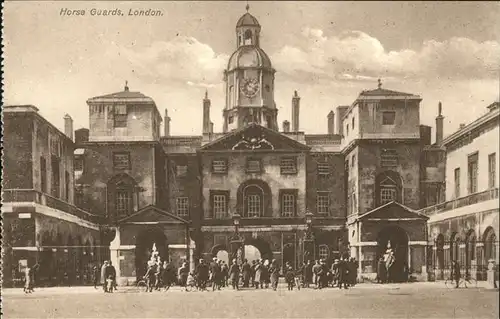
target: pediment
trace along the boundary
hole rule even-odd
[[[241,129],[231,132],[224,136],[216,140],[201,147],[201,151],[268,151],[278,150],[299,151],[310,150],[310,147],[278,132],[269,129],[257,124],[251,124]]]
[[[394,201],[376,208],[358,217],[359,220],[367,219],[378,220],[427,220],[428,217],[410,208]]]
[[[157,207],[152,205],[150,205],[141,209],[135,213],[122,219],[117,222],[120,224],[149,223],[175,224],[186,224],[189,222],[183,219]]]

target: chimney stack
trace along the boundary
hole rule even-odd
[[[332,135],[335,134],[334,127],[335,127],[334,123],[335,119],[335,115],[333,111],[330,111],[327,116],[327,120],[328,134]]]
[[[72,141],[73,139],[73,121],[70,115],[66,114],[65,113],[64,119],[64,123],[65,135],[71,139]]]
[[[210,133],[210,123],[211,125],[210,117],[210,113],[211,101],[208,97],[208,91],[205,92],[205,97],[203,100],[203,134],[207,134]]]
[[[459,126],[460,131],[462,129],[467,125],[465,123],[461,123]]]
[[[294,91],[294,95],[292,98],[292,129],[295,133],[299,131],[299,123],[300,103],[300,98],[298,95],[297,91]]]
[[[288,133],[290,132],[290,122],[286,120],[284,121],[283,122],[283,132]]]
[[[436,118],[436,144],[440,145],[443,139],[443,126],[444,118],[442,115],[442,104],[443,103],[439,102],[438,107],[438,115]]]
[[[169,110],[165,109],[164,124],[164,136],[170,136],[170,123],[171,119],[168,115],[168,111]]]
[[[343,135],[343,124],[342,119],[344,115],[349,107],[350,106],[338,106],[337,109],[337,120],[336,118],[337,124],[337,134],[342,135]]]

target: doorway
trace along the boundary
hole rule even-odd
[[[153,253],[153,247],[155,247],[162,261],[169,260],[168,244],[167,239],[165,235],[162,230],[157,228],[153,228],[140,232],[136,239],[135,262],[136,260],[136,276],[138,280],[144,276],[147,270],[147,263],[150,259]]]
[[[392,265],[390,270],[392,279],[395,282],[403,282],[408,280],[409,259],[408,254],[408,236],[405,230],[397,226],[389,226],[379,232],[377,242],[377,262],[386,253],[388,249],[392,250],[394,257],[394,262]]]

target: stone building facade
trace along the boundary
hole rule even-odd
[[[445,195],[437,204],[425,208],[420,212],[428,216],[428,240],[430,245],[428,253],[428,266],[431,278],[436,280],[448,278],[452,260],[459,261],[464,274],[468,274],[479,280],[486,280],[488,266],[495,270],[498,281],[499,246],[498,242],[499,226],[499,197],[498,179],[499,165],[498,161],[500,113],[499,102],[489,105],[485,114],[467,125],[461,125],[459,130],[440,141],[440,147],[445,150],[445,155],[441,163],[435,165],[441,172],[437,174],[431,174],[435,180],[440,178],[445,187]]]
[[[29,105],[3,106],[4,151],[2,176],[2,223],[3,231],[2,246],[3,286],[20,285],[25,267],[40,264],[40,270],[37,275],[38,285],[81,284],[92,282],[91,267],[109,256],[108,243],[103,245],[102,240],[106,238],[101,232],[100,226],[103,222],[99,215],[90,214],[74,205],[74,173],[73,162],[74,144],[72,140],[72,120],[67,114],[64,119],[67,134],[62,133],[39,114],[36,107]]]

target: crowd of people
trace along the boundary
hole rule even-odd
[[[348,289],[356,284],[357,270],[358,264],[354,258],[337,258],[329,268],[326,261],[322,259],[314,261],[310,260],[297,269],[293,268],[290,262],[286,262],[282,269],[276,260],[254,260],[250,263],[246,258],[240,265],[234,258],[230,266],[225,262],[214,257],[210,263],[201,258],[195,269],[189,269],[188,264],[184,261],[177,271],[171,263],[160,261],[158,256],[153,256],[148,262],[146,273],[143,278],[148,292],[161,289],[168,290],[173,284],[177,284],[187,291],[195,290],[206,291],[210,289],[213,291],[220,290],[225,287],[231,287],[236,290],[243,288],[264,289],[270,288],[276,290],[278,286],[279,277],[283,276],[287,284],[288,290],[307,288],[323,289],[329,287]]]

